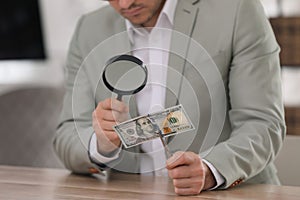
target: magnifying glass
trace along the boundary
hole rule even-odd
[[[107,88],[112,92],[117,93],[117,100],[121,101],[123,95],[130,95],[135,94],[140,91],[144,88],[147,82],[148,72],[146,67],[141,60],[131,55],[125,55],[121,55],[115,56],[110,59],[106,62],[106,65],[102,74],[102,79]]]

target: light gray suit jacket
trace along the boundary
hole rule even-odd
[[[280,68],[278,55],[280,51],[268,21],[258,0],[179,0],[175,13],[174,30],[171,42],[167,83],[166,108],[178,103],[182,104],[196,127],[195,131],[182,134],[172,139],[169,144],[172,150],[186,150],[198,153],[215,167],[225,179],[225,183],[220,188],[225,188],[236,185],[241,182],[279,184],[273,162],[282,144],[285,133],[285,127],[281,91]],[[54,146],[59,156],[67,168],[78,173],[89,173],[89,169],[95,166],[90,160],[88,151],[89,141],[93,133],[92,122],[92,113],[99,101],[112,97],[111,92],[104,86],[100,77],[105,63],[110,57],[123,53],[130,53],[130,44],[127,34],[122,33],[126,28],[124,19],[108,6],[82,17],[79,22],[71,43],[68,57],[66,91],[61,119],[54,142]],[[139,146],[122,151],[119,158],[107,165],[115,170],[139,173]],[[129,101],[131,116],[137,116],[136,107],[134,96]],[[208,54],[214,62],[208,59]]]

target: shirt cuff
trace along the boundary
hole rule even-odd
[[[208,166],[212,173],[216,181],[216,185],[212,188],[211,188],[208,190],[212,190],[216,189],[224,183],[225,181],[224,177],[223,177],[211,163],[204,159],[201,160]]]
[[[104,156],[99,153],[97,147],[97,138],[95,132],[92,136],[91,141],[90,139],[89,151],[91,159],[96,163],[101,164],[105,164],[118,158],[121,151],[121,148],[119,148],[113,156],[109,157]]]

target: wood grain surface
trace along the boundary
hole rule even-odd
[[[0,199],[7,200],[19,199],[38,200],[71,200],[110,199],[119,199],[126,200],[143,199],[163,200],[174,199],[178,200],[185,199],[207,199],[211,200],[218,199],[226,200],[251,199],[265,199],[278,200],[276,199],[293,200],[300,200],[300,187],[277,186],[269,185],[245,185],[239,186],[223,191],[207,191],[195,196],[179,196],[174,193],[172,181],[166,177],[159,177],[147,176],[119,173],[111,173],[109,178],[104,178],[89,176],[77,175],[73,174],[66,170],[58,169],[51,169],[33,168],[6,166],[0,166]]]

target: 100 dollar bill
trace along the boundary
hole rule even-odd
[[[141,116],[124,122],[117,125],[113,127],[116,132],[119,136],[121,140],[123,145],[127,148],[143,143],[156,138],[160,137],[160,134],[166,137],[195,129],[191,121],[184,110],[182,105],[178,105],[173,107],[166,109],[160,112],[158,112],[144,116]]]

